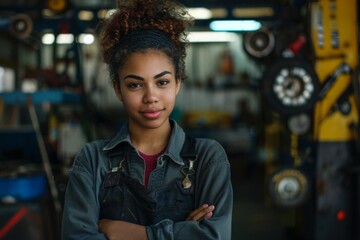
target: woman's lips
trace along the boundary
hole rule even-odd
[[[147,118],[151,119],[155,119],[158,118],[161,113],[161,110],[153,110],[151,111],[146,111],[142,112],[142,115],[146,117]]]

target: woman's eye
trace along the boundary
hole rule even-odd
[[[127,87],[131,89],[136,89],[141,87],[142,86],[138,83],[131,83],[127,84]]]
[[[169,81],[167,80],[159,80],[158,83],[159,86],[165,86],[169,84]]]

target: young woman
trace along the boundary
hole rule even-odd
[[[185,30],[191,21],[183,7],[173,1],[151,0],[118,1],[118,10],[104,23],[101,41],[101,48],[104,60],[108,65],[113,87],[128,114],[128,121],[113,139],[88,143],[76,157],[70,170],[65,198],[62,226],[62,239],[124,239],[128,240],[137,239],[231,239],[231,225],[233,196],[230,178],[230,167],[224,150],[218,142],[208,139],[193,138],[186,135],[179,125],[169,117],[174,107],[176,98],[184,78],[185,38]]]

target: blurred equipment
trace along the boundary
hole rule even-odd
[[[257,58],[263,58],[269,55],[273,50],[275,46],[275,39],[274,35],[269,29],[264,27],[254,32],[248,32],[245,34],[244,41],[244,48],[247,53],[251,56]]]
[[[0,197],[2,201],[0,211],[9,209],[9,205],[15,204],[24,205],[30,203],[41,207],[38,224],[42,224],[43,229],[39,228],[32,231],[42,230],[51,231],[50,235],[57,236],[60,224],[62,207],[58,189],[55,180],[56,175],[54,170],[56,170],[52,163],[56,163],[51,151],[51,142],[57,139],[51,136],[47,137],[41,131],[42,124],[41,117],[45,116],[51,105],[70,103],[79,103],[81,99],[80,95],[73,93],[68,93],[58,90],[48,90],[31,93],[26,93],[19,91],[0,93],[0,101],[7,110],[7,114],[0,114],[5,119],[0,119],[0,164],[1,170],[5,171],[0,176]],[[5,239],[21,239],[22,233],[14,231],[15,237]],[[50,239],[47,237],[38,237],[37,239]],[[50,229],[47,225],[51,225]]]
[[[301,113],[299,114],[293,115],[288,118],[287,121],[287,125],[292,134],[302,135],[308,133],[309,133],[311,126],[311,118],[309,114],[305,113]]]
[[[310,190],[309,181],[305,174],[301,171],[297,169],[293,168],[285,168],[274,173],[269,182],[269,190],[270,196],[275,204],[280,207],[286,207],[284,208],[293,207],[298,207],[302,205],[307,199]]]
[[[9,29],[10,33],[11,33],[15,36],[22,39],[29,37],[33,30],[33,23],[32,19],[29,15],[25,14],[16,14],[10,18]]]
[[[284,115],[296,114],[310,109],[315,103],[318,97],[319,83],[317,76],[315,72],[310,64],[302,60],[292,58],[290,59],[282,59],[277,61],[272,65],[269,66],[265,74],[263,81],[263,91],[268,102],[273,109]]]
[[[0,201],[10,203],[21,201],[33,200],[43,196],[47,191],[46,178],[44,173],[41,167],[34,164],[26,164],[19,166],[19,163],[16,162],[11,164],[2,164],[2,168],[0,171]]]
[[[299,34],[299,36],[282,52],[282,56],[286,58],[291,57],[293,57],[300,52],[300,51],[306,43],[307,40],[304,34]]]
[[[47,0],[47,5],[49,9],[57,13],[61,13],[61,12],[65,11],[68,6],[68,1],[66,0]]]
[[[52,196],[55,209],[56,213],[56,216],[60,216],[62,207],[60,202],[59,200],[59,196],[55,181],[54,180],[51,166],[48,154],[46,148],[45,142],[41,133],[39,121],[36,113],[34,105],[30,102],[28,106],[31,122],[33,127],[36,135],[36,137],[42,160],[43,167],[46,174],[50,190],[51,196]]]
[[[45,207],[39,204],[29,203],[23,204],[15,204],[9,205],[5,208],[0,208],[0,239],[3,240],[26,239],[29,240],[43,240],[48,239],[46,236],[46,228],[49,226],[43,226],[49,224],[42,221],[42,215]]]
[[[293,222],[292,228],[296,231],[302,222],[304,235],[301,239],[317,240],[358,239],[360,218],[359,206],[359,177],[358,173],[359,157],[359,100],[360,86],[358,64],[358,8],[356,0],[343,1],[337,0],[318,0],[308,2],[306,21],[308,25],[299,28],[302,34],[306,26],[307,32],[290,42],[285,34],[277,39],[275,53],[280,59],[267,63],[262,83],[265,106],[269,105],[271,108],[267,115],[267,125],[265,129],[265,146],[272,150],[266,160],[265,171],[269,196],[275,205],[291,209]],[[281,33],[292,32],[291,28],[274,30]]]
[[[204,111],[190,111],[185,114],[184,123],[188,128],[229,128],[231,125],[231,117],[230,113],[223,111],[225,112],[217,111],[208,111],[204,110]]]
[[[360,106],[360,67],[358,66],[357,65],[353,73],[353,77],[352,78],[353,80],[352,85],[353,83],[354,92],[356,100],[358,106]]]
[[[322,86],[319,95],[319,99],[323,99],[329,90],[330,89],[341,74],[350,74],[351,72],[351,67],[346,62],[342,62],[335,70],[325,81]]]
[[[332,1],[324,0],[310,2],[311,20],[310,25],[312,44],[314,52],[314,66],[322,86],[319,95],[319,99],[314,108],[313,128],[313,139],[317,147],[316,164],[315,215],[316,222],[314,230],[316,239],[355,239],[359,237],[358,229],[359,223],[357,191],[359,191],[358,176],[352,174],[350,170],[355,166],[358,161],[356,154],[356,134],[352,126],[358,124],[358,114],[359,110],[355,100],[352,87],[353,77],[352,70],[358,66],[358,30],[356,22],[358,21],[356,0],[343,1],[337,0]]]

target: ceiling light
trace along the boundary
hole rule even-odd
[[[250,8],[235,8],[232,12],[233,16],[239,18],[253,18],[266,17],[270,17],[274,15],[274,11],[273,8],[269,7],[254,7]]]
[[[214,31],[255,31],[261,28],[261,23],[257,21],[253,20],[219,20],[215,21],[210,22],[210,29]]]
[[[211,9],[212,17],[215,18],[226,18],[228,16],[228,12],[227,9],[223,8],[214,8],[216,9]]]
[[[56,43],[59,44],[69,44],[73,43],[74,39],[74,35],[72,34],[59,34],[56,39]]]
[[[93,12],[89,11],[81,10],[83,11],[79,11],[78,16],[79,19],[85,21],[89,21],[93,19],[94,17],[94,16]]]
[[[205,8],[189,8],[188,11],[189,14],[196,19],[210,19],[212,17],[212,13],[209,9]]]
[[[74,39],[74,35],[72,34],[59,34],[56,38],[56,43],[59,44],[69,44],[73,43]],[[79,35],[78,38],[79,43],[88,45],[92,44],[95,40],[95,38],[93,34],[84,33]],[[42,36],[42,43],[46,45],[49,45],[54,44],[55,40],[55,35],[52,33],[47,33]]]
[[[218,32],[204,31],[200,31],[198,32],[189,32],[188,36],[188,40],[192,43],[201,42],[233,42],[238,40],[238,36],[234,33],[224,32]]]
[[[78,38],[79,43],[89,45],[93,43],[95,39],[94,35],[92,34],[80,34]]]
[[[50,45],[54,43],[55,42],[55,38],[54,34],[51,33],[47,33],[43,35],[42,38],[42,43],[46,45]]]

